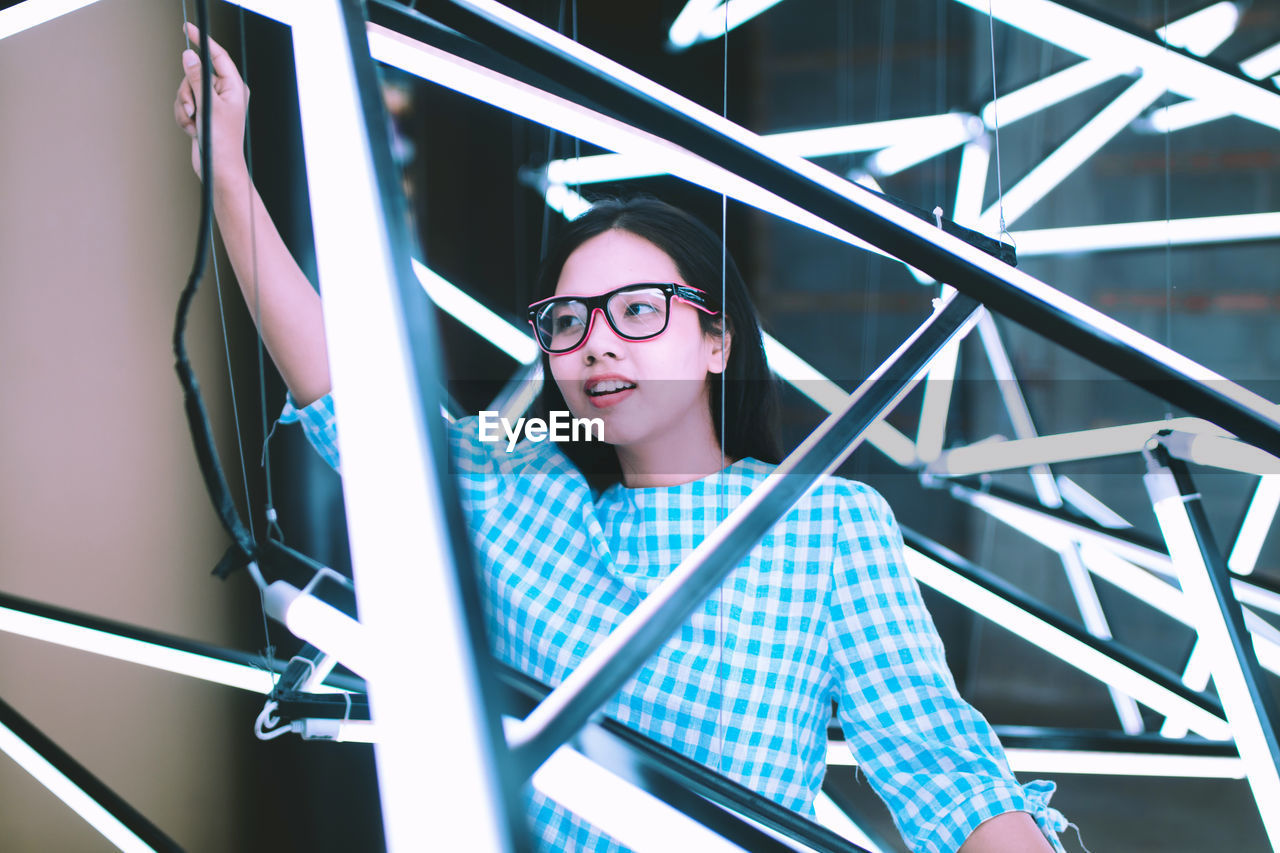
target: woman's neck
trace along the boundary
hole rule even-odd
[[[624,484],[628,488],[664,487],[679,485],[695,481],[716,473],[735,460],[724,455],[709,418],[694,430],[672,430],[642,443],[616,447]]]

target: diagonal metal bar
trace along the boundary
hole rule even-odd
[[[25,770],[83,818],[117,848],[128,853],[180,853],[181,847],[4,701],[0,700],[0,751],[5,752]]]
[[[1166,539],[1183,590],[1195,613],[1199,642],[1206,646],[1214,681],[1236,741],[1267,834],[1273,848],[1280,849],[1280,763],[1280,738],[1275,727],[1280,718],[1255,653],[1240,603],[1232,592],[1232,583],[1222,555],[1215,542],[1202,502],[1184,462],[1171,455],[1158,440],[1149,452],[1149,471],[1144,478],[1162,532]]]
[[[872,193],[799,158],[775,156],[759,145],[758,137],[578,45],[489,0],[434,0],[423,7],[435,19],[491,46],[532,71],[558,81],[594,103],[605,104],[640,129],[655,134],[803,208],[843,230],[847,230],[1072,351],[1193,414],[1212,421],[1260,447],[1280,452],[1280,409],[1264,399],[1107,316],[898,209]]]
[[[972,321],[981,308],[972,300],[957,294],[943,305],[851,395],[844,409],[830,416],[706,539],[521,723],[509,733],[520,775],[531,773],[562,743],[575,734],[608,699],[618,691],[751,550],[762,536],[823,476],[835,468],[860,442],[869,426],[910,390],[939,351]]]

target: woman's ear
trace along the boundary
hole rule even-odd
[[[710,343],[707,370],[711,373],[723,373],[728,360],[731,349],[732,337],[730,330],[722,326],[723,331],[707,335]]]

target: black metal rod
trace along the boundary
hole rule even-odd
[[[1222,705],[1212,697],[1187,687],[1173,671],[1113,640],[1094,636],[1078,624],[1037,601],[1002,578],[906,527],[902,527],[904,543],[973,583],[1009,602],[1083,644],[1109,657],[1183,700],[1226,720]]]
[[[1202,417],[1273,453],[1280,454],[1280,422],[1267,407],[1243,403],[1224,391],[1243,391],[1236,383],[1204,381],[1074,314],[1071,307],[1025,289],[1014,270],[995,263],[978,264],[963,242],[933,229],[932,233],[910,229],[869,208],[875,196],[855,186],[843,192],[821,184],[745,143],[722,134],[660,99],[635,89],[591,64],[560,52],[505,20],[469,6],[464,0],[432,0],[421,5],[424,13],[537,73],[622,117],[639,129],[657,135],[807,210],[976,299],[996,311],[1194,415]]]
[[[0,725],[6,728],[90,798],[153,850],[181,853],[182,848],[111,789],[4,701],[0,699]]]
[[[1214,597],[1230,640],[1231,650],[1241,671],[1248,694],[1262,730],[1272,764],[1280,774],[1280,735],[1276,732],[1280,716],[1253,646],[1252,636],[1245,625],[1243,609],[1232,590],[1232,580],[1212,532],[1200,493],[1196,488],[1185,462],[1171,455],[1163,445],[1158,444],[1151,453],[1157,463],[1167,468],[1174,478],[1212,588]]]
[[[830,416],[705,540],[614,631],[605,645],[596,649],[524,722],[525,729],[514,750],[518,772],[528,776],[562,743],[574,735],[609,698],[648,660],[770,529],[822,476],[835,468],[859,444],[867,429],[904,396],[935,356],[981,309],[974,300],[958,294],[929,318],[887,361],[851,395],[844,409]]]

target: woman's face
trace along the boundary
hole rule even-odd
[[[549,356],[551,373],[574,416],[603,419],[605,442],[619,446],[646,444],[652,441],[689,435],[688,430],[711,426],[707,374],[722,371],[720,335],[704,335],[699,322],[700,310],[685,302],[672,298],[668,326],[660,336],[639,342],[618,337],[600,312],[596,311],[587,340],[574,352]],[[595,296],[628,284],[670,282],[685,284],[673,260],[654,244],[625,230],[613,229],[587,240],[567,258],[554,295]]]

